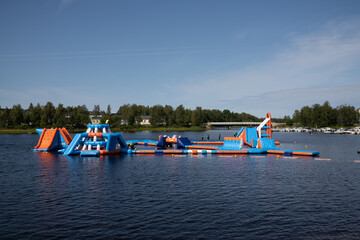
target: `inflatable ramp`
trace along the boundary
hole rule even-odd
[[[177,138],[177,147],[180,148],[186,148],[184,147],[188,146],[192,145],[192,142],[186,137],[179,137],[181,138]]]
[[[236,138],[242,139],[244,144],[250,147],[256,147],[257,143],[258,138],[259,139],[258,135],[257,128],[250,128],[242,127],[238,133],[237,132]]]
[[[49,129],[43,128],[45,129],[38,129],[36,130],[40,136],[38,143],[35,147],[34,151],[49,151],[63,149],[67,148],[70,143],[72,140],[71,136],[65,128],[59,129],[57,128],[53,129]]]

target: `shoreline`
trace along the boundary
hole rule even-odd
[[[143,131],[160,132],[181,132],[190,131],[201,132],[209,130],[216,130],[214,129],[208,129],[204,126],[190,127],[178,127],[174,126],[172,127],[145,127],[125,127],[121,128],[117,127],[111,128],[112,132],[139,132]],[[276,127],[272,128],[273,132],[309,132],[310,130],[313,132],[318,132],[334,134],[356,134],[356,135],[360,134],[360,127],[350,128],[345,128],[341,127],[337,128],[317,128],[295,127],[284,127],[282,128]],[[0,129],[0,135],[3,134],[37,134],[36,129],[43,129],[40,127],[38,128],[29,128],[23,129],[19,128],[9,129]],[[81,133],[86,131],[86,127],[82,129],[66,129],[71,133]]]

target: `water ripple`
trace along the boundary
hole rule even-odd
[[[183,156],[179,157],[165,156],[110,156],[95,158],[65,157],[61,155],[49,153],[35,153],[29,150],[37,141],[37,135],[5,135],[0,137],[0,227],[1,239],[134,239],[359,239],[360,187],[360,165],[351,161],[338,159],[350,159],[351,155],[347,156],[325,154],[324,158],[331,158],[333,161],[315,161],[311,158],[278,158],[272,155],[260,158],[252,156]],[[320,136],[314,135],[309,141],[309,146],[321,143],[324,139]],[[336,141],[336,148],[345,148],[352,142],[341,136],[343,143]],[[326,147],[318,144],[319,150]],[[295,140],[299,143],[304,142],[300,139]]]

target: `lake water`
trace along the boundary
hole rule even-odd
[[[273,139],[281,142],[280,147],[284,149],[311,150],[321,151],[319,157],[286,157],[274,155],[239,155],[235,156],[197,155],[187,155],[173,156],[169,155],[141,156],[132,155],[93,157],[67,157],[54,153],[37,153],[32,151],[38,140],[38,135],[0,135],[0,239],[188,239],[360,239],[360,161],[360,155],[356,153],[360,148],[360,136],[295,133],[274,133]],[[147,132],[123,133],[125,140],[139,139],[157,139],[159,133]],[[210,140],[217,140],[219,131],[222,136],[233,136],[231,131],[212,130],[204,133],[210,133]],[[188,137],[192,140],[201,140],[201,133],[197,132],[168,133],[168,135],[179,134]]]

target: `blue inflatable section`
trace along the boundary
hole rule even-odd
[[[163,148],[165,148],[168,144],[166,141],[167,137],[161,137],[159,141],[157,142],[156,147]]]
[[[43,131],[43,129],[36,129],[36,133],[37,132],[40,137]]]
[[[250,144],[251,145],[252,143],[252,147],[256,148],[255,147],[257,146],[257,142],[258,136],[256,127],[252,128],[242,127],[238,132],[236,135],[237,138],[239,138],[243,131],[245,131],[246,143]]]
[[[241,133],[243,132],[245,128],[243,126],[238,132],[236,135],[237,138],[240,137]]]
[[[233,150],[238,150],[242,148],[242,140],[238,139],[240,140],[229,140],[225,139],[224,142],[223,146],[218,149],[224,150],[228,150],[226,149]]]
[[[86,151],[80,152],[80,156],[99,156],[100,154],[100,152],[95,150],[88,150],[90,151]]]
[[[84,144],[87,145],[95,146],[100,145],[102,147],[104,147],[108,144],[104,141],[85,141]]]
[[[111,127],[107,124],[89,124],[88,123],[87,128],[96,129],[96,128],[101,129],[106,128],[104,129],[108,129]]]
[[[289,150],[276,148],[275,143],[273,139],[269,139],[261,138],[258,140],[260,141],[261,149],[266,150],[267,153],[272,153],[272,151],[277,151],[274,153],[281,154],[282,154],[286,156],[291,156],[295,153],[298,155],[302,155],[298,153],[303,153],[303,155],[305,155],[314,156],[319,154],[319,152],[315,151],[309,151],[293,150]]]
[[[121,152],[127,152],[127,148],[128,148],[126,141],[125,141],[120,133],[118,133],[118,141],[120,145],[121,149]]]
[[[240,150],[244,150],[248,151],[249,154],[261,154],[266,153],[266,150],[265,149],[251,148],[243,148]]]
[[[76,134],[69,146],[69,147],[65,150],[64,155],[72,155],[79,154],[81,150],[81,149],[74,150],[77,148],[75,147],[77,147],[84,142],[83,139],[84,138],[88,137],[88,133],[78,133],[80,134]]]
[[[116,150],[116,146],[118,142],[117,139],[118,141],[118,136],[114,134],[110,134],[112,135],[107,136],[108,141],[106,142],[107,144],[106,149],[108,152],[112,152]],[[107,134],[103,134],[104,137]]]
[[[144,145],[151,144],[155,144],[155,146],[158,142],[159,141],[149,140],[128,140],[127,139],[126,144],[134,144],[143,143]]]
[[[192,142],[186,137],[180,137],[182,138],[178,138],[177,141],[177,147],[180,148],[185,148],[185,146],[193,145],[192,144]]]
[[[259,139],[260,141],[261,148],[272,149],[276,149],[275,143],[273,139],[269,139],[261,138]]]
[[[252,147],[254,147],[254,149],[257,145],[257,141],[258,137],[256,127],[252,128],[245,128],[246,132],[246,140],[250,145],[252,142]]]

